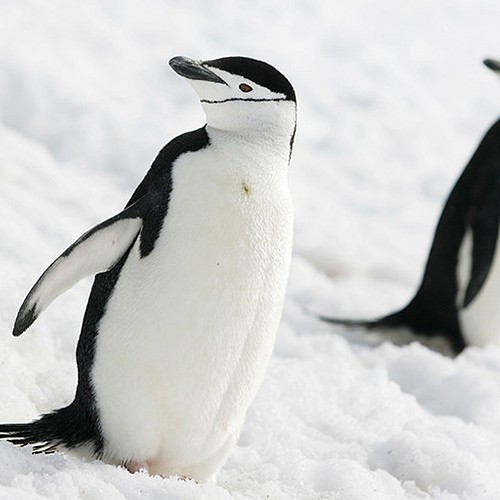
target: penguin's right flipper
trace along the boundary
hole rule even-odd
[[[500,198],[500,175],[497,174],[490,179],[488,185],[482,188],[479,194],[471,212],[469,224],[469,229],[472,235],[473,246],[472,249],[472,266],[470,274],[470,280],[466,289],[463,301],[463,308],[467,307],[475,298],[483,286],[488,275],[494,256],[497,245],[498,231],[500,220],[500,205],[498,201]]]
[[[56,298],[74,285],[83,278],[112,268],[129,249],[135,241],[141,230],[144,216],[149,212],[150,208],[147,197],[143,197],[115,216],[97,225],[85,233],[74,243],[69,247],[48,267],[32,288],[23,302],[16,318],[13,330],[13,336],[20,336],[52,302]]]

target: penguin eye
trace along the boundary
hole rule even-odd
[[[239,89],[243,92],[247,93],[253,90],[253,88],[247,84],[246,83],[242,83],[239,85]]]

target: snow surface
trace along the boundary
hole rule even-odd
[[[183,0],[2,0],[0,7],[0,232],[0,422],[26,421],[72,400],[76,379],[74,351],[90,283],[89,279],[56,301],[29,332],[16,340],[10,336],[13,320],[25,294],[46,266],[87,228],[119,211],[163,144],[180,133],[203,125],[204,115],[192,91],[167,65],[168,58],[179,54],[201,59],[244,54],[273,63],[292,80],[299,99],[299,125],[290,178],[296,209],[295,250],[285,311],[274,354],[265,382],[251,408],[240,440],[214,485],[135,475],[100,462],[87,463],[66,455],[35,455],[4,442],[0,443],[0,499],[294,499],[492,499],[500,499],[500,350],[470,348],[454,359],[416,343],[398,348],[373,334],[332,327],[314,320],[313,312],[361,317],[387,313],[406,303],[416,289],[443,201],[487,128],[500,114],[500,89],[494,76],[480,64],[483,57],[500,57],[499,0],[418,0],[279,1]]]

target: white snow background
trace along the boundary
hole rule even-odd
[[[500,57],[500,3],[496,0],[323,0],[255,0],[248,2],[225,0],[1,0],[0,17],[0,422],[25,421],[72,401],[76,379],[74,350],[91,280],[85,281],[56,301],[28,332],[16,340],[9,334],[21,300],[47,265],[86,229],[120,211],[161,147],[174,136],[203,125],[204,115],[192,89],[166,64],[174,54],[203,59],[232,55],[245,55],[269,61],[293,82],[299,99],[299,123],[290,176],[296,214],[295,248],[285,312],[267,376],[250,410],[239,442],[214,485],[134,474],[98,461],[88,463],[60,454],[32,456],[29,449],[0,442],[0,499],[341,499],[365,500],[430,499],[500,499],[500,349],[470,347],[455,359],[415,343],[400,348],[373,334],[328,326],[314,319],[313,312],[362,318],[387,313],[405,304],[417,289],[437,219],[447,195],[484,133],[500,113],[500,87],[493,74],[481,65],[483,57]]]

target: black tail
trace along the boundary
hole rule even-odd
[[[353,327],[362,327],[368,329],[385,328],[383,327],[395,328],[401,326],[408,326],[405,321],[405,318],[401,311],[383,317],[371,320],[358,320],[335,318],[320,316],[321,320],[329,323]]]
[[[24,446],[31,444],[33,445],[33,453],[53,453],[58,447],[62,445],[62,441],[58,438],[53,437],[51,438],[46,431],[45,427],[41,423],[41,419],[30,423],[14,424],[4,424],[0,425],[0,439],[6,439],[15,445]]]
[[[442,336],[448,339],[452,348],[456,353],[460,353],[465,347],[465,345],[458,321],[456,310],[454,310],[450,313],[446,311],[445,307],[436,307],[431,303],[426,302],[421,294],[417,294],[411,302],[406,307],[399,311],[377,319],[371,320],[353,320],[347,319],[331,318],[320,316],[320,319],[329,323],[348,326],[360,326],[368,329],[405,327],[417,334],[429,337]]]
[[[68,448],[75,448],[85,444],[91,444],[96,458],[102,454],[102,438],[94,419],[85,418],[85,411],[81,412],[74,400],[71,405],[42,416],[37,420],[29,423],[11,424],[0,424],[0,439],[5,439],[14,444],[20,446],[33,445],[33,453],[51,453],[61,447]]]

